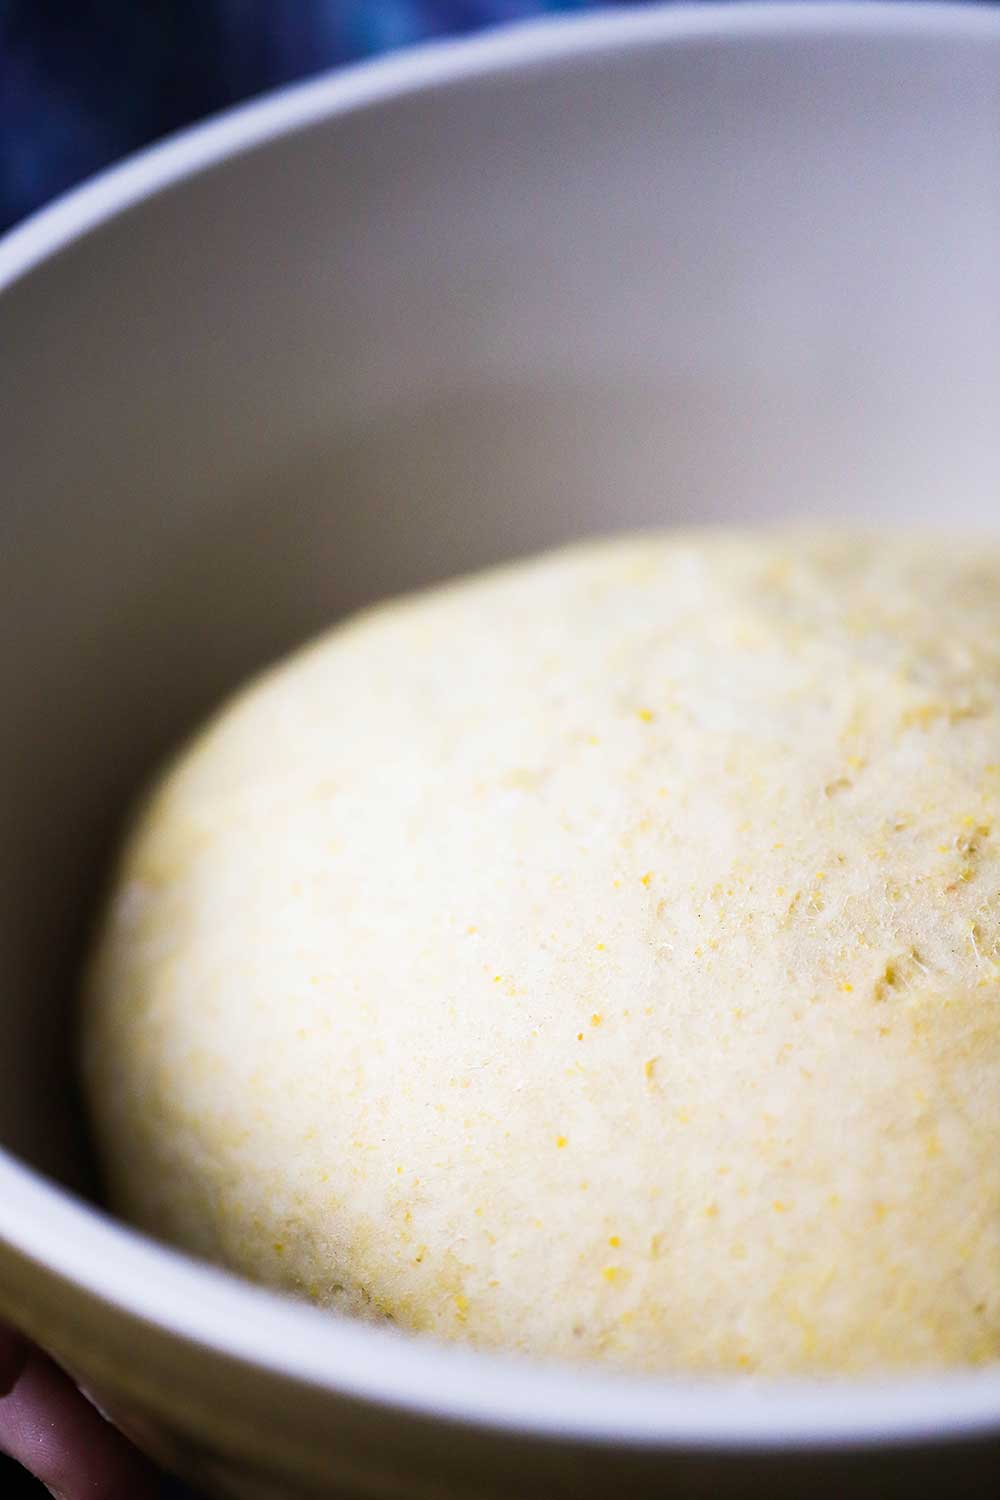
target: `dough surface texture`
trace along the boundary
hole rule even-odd
[[[126,847],[86,982],[84,1075],[112,1204],[141,1228],[242,1273],[346,1313],[477,1345],[652,1371],[853,1372],[981,1363],[1000,1354],[1000,545],[897,533],[868,536],[782,531],[658,534],[585,544],[378,608],[340,627],[250,684],[177,759],[143,807]]]

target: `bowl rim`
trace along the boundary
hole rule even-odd
[[[669,1378],[616,1375],[469,1351],[327,1316],[151,1241],[50,1181],[0,1147],[0,1242],[74,1290],[188,1342],[282,1378],[418,1416],[550,1439],[659,1448],[773,1450],[807,1446],[830,1448],[981,1437],[1000,1428],[1000,1366],[935,1375],[819,1381]],[[0,294],[78,241],[151,197],[264,145],[324,121],[413,93],[532,67],[660,45],[748,39],[783,41],[808,37],[989,41],[1000,48],[1000,12],[971,3],[922,3],[918,0],[837,0],[816,6],[752,2],[743,4],[681,5],[534,19],[465,39],[439,41],[277,90],[145,149],[55,201],[0,240]]]

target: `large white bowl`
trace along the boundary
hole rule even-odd
[[[146,1242],[93,1208],[71,1076],[73,973],[111,839],[129,795],[159,755],[237,678],[353,603],[583,531],[671,520],[796,514],[935,517],[959,527],[997,520],[1000,509],[1000,14],[971,7],[838,5],[665,9],[536,26],[419,52],[284,92],[141,156],[51,208],[0,245],[0,584],[4,615],[0,667],[0,1308],[51,1347],[151,1451],[218,1496],[474,1497],[790,1494],[993,1493],[1000,1450],[1000,1369],[930,1379],[773,1386],[620,1379],[481,1357],[325,1318]]]

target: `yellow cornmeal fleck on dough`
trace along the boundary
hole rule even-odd
[[[1000,544],[781,532],[661,535],[586,545],[378,609],[339,629],[252,684],[179,759],[146,806],[126,850],[87,984],[85,1078],[114,1203],[140,1226],[249,1275],[356,1315],[475,1344],[658,1371],[846,1372],[987,1362],[1000,1352]]]

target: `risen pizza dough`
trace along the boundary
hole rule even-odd
[[[242,1272],[350,1313],[477,1344],[661,1370],[844,1371],[985,1361],[1000,1353],[1000,549],[897,536],[870,539],[665,535],[581,547],[377,610],[333,632],[250,687],[182,757],[147,805],[127,849],[89,982],[84,1063],[113,1202],[140,1226]]]

